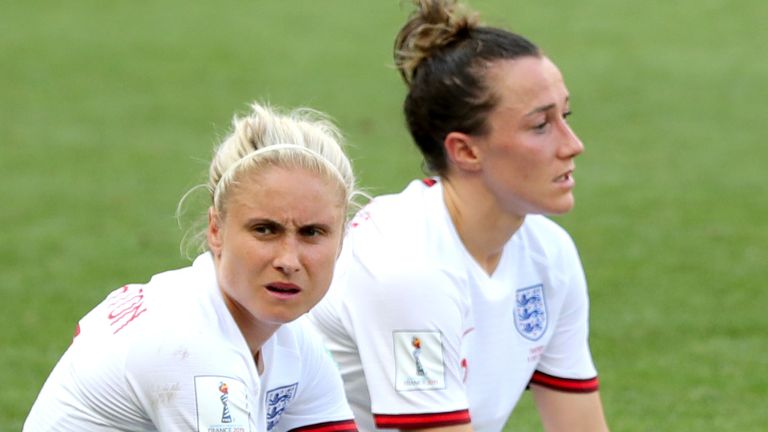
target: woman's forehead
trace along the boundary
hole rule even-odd
[[[525,57],[514,60],[506,60],[495,63],[488,71],[488,86],[499,96],[498,109],[515,111],[521,114],[525,114],[542,106],[550,104],[564,104],[569,96],[559,69],[546,57]]]
[[[259,169],[253,169],[241,175],[236,185],[225,199],[229,201],[228,206],[237,205],[264,209],[273,208],[293,208],[300,210],[305,208],[316,211],[323,206],[346,208],[346,194],[345,187],[333,176],[327,173],[303,167],[287,167],[276,165],[272,165]]]

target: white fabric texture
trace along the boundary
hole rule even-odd
[[[207,253],[198,257],[191,267],[157,274],[146,285],[128,285],[115,291],[80,321],[78,334],[45,383],[25,423],[24,431],[125,431],[129,430],[166,431],[280,431],[329,422],[345,421],[352,418],[338,374],[319,337],[303,318],[280,327],[261,349],[264,371],[260,376],[249,348],[225,304],[217,283],[212,257]]]
[[[376,430],[374,417],[446,413],[469,409],[473,430],[499,432],[536,370],[565,379],[588,379],[597,376],[588,345],[588,300],[586,283],[577,251],[568,233],[544,216],[530,215],[505,246],[497,268],[490,277],[470,256],[459,239],[443,201],[441,182],[431,186],[415,180],[402,193],[375,198],[352,221],[328,296],[311,312],[311,320],[326,339],[326,344],[337,363],[360,431]]]

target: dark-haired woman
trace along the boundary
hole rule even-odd
[[[566,120],[571,111],[568,92],[557,66],[526,38],[500,29],[483,26],[451,0],[422,0],[396,38],[395,61],[408,87],[405,109],[407,123],[433,177],[425,181],[413,181],[401,194],[377,197],[353,219],[328,297],[312,312],[313,323],[321,330],[342,374],[349,400],[361,430],[398,429],[501,431],[523,391],[530,387],[546,431],[597,432],[608,430],[598,390],[597,374],[588,345],[588,292],[578,253],[568,233],[545,216],[567,213],[574,204],[574,160],[584,147]]]

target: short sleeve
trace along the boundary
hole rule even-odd
[[[557,324],[552,337],[542,355],[531,382],[559,390],[573,392],[587,392],[596,391],[598,386],[597,373],[592,358],[588,342],[589,324],[589,303],[586,279],[575,247],[570,239],[565,249],[562,282],[567,292],[557,320]]]
[[[316,334],[314,329],[301,318],[297,324],[296,328],[301,330],[301,376],[296,400],[292,401],[281,417],[277,427],[278,431],[325,431],[344,432],[357,430],[354,422],[352,413],[346,399],[341,378],[328,352],[324,349],[320,336]]]
[[[462,354],[462,341],[468,314],[459,280],[444,271],[419,268],[405,264],[375,277],[362,266],[353,266],[347,274],[345,295],[349,297],[343,312],[348,330],[357,346],[371,401],[371,411],[378,428],[410,428],[465,423],[469,422],[468,405],[461,364]]]

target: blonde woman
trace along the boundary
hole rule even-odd
[[[300,318],[326,294],[339,251],[349,205],[356,192],[353,171],[342,149],[340,132],[317,112],[300,109],[284,115],[264,105],[254,104],[248,116],[235,119],[233,133],[218,146],[211,163],[208,185],[211,203],[205,235],[207,250],[196,258],[190,267],[160,273],[144,284],[129,284],[116,290],[79,322],[75,339],[50,375],[26,420],[24,431],[254,431],[313,430],[356,431],[337,371],[318,340]]]

